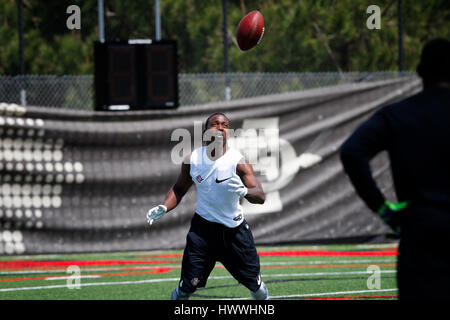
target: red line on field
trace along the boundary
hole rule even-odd
[[[66,270],[65,268],[61,269],[60,267],[30,267],[29,270],[38,271],[55,271]],[[24,269],[20,267],[14,268],[16,267],[11,267],[10,269],[8,266],[8,271],[23,271]],[[0,271],[2,269],[1,265],[0,267]]]
[[[170,268],[155,268],[155,269],[151,271],[139,272],[130,272],[114,273],[102,274],[88,275],[91,276],[96,276],[100,277],[111,276],[116,276],[135,275],[150,274],[163,273],[167,273],[172,271],[172,269]],[[40,280],[48,278],[65,278],[69,276],[67,275],[51,276],[46,276],[30,277],[14,278],[0,279],[0,282],[21,281],[32,280]]]
[[[105,274],[97,274],[100,276],[115,276],[134,275],[150,274],[155,273],[167,273],[172,271],[172,269],[170,268],[157,268],[156,270],[150,271],[132,272],[113,273]]]
[[[99,270],[98,269],[98,268],[93,267],[95,268],[81,268],[81,272],[93,272],[115,270],[151,270],[156,268],[154,267],[104,267]],[[20,269],[9,269],[5,272],[11,272],[20,271],[24,272],[35,271],[41,272],[52,271],[59,272],[57,271],[66,272],[67,268],[60,268],[56,267],[58,268],[27,268],[26,270],[22,268]],[[172,266],[169,268],[180,268],[180,266]]]
[[[351,299],[370,298],[387,298],[398,297],[398,295],[377,295],[373,296],[348,296],[338,297],[320,298],[311,298],[293,299],[296,300],[330,300],[347,299]]]
[[[300,250],[290,251],[262,251],[257,253],[261,256],[397,256],[397,249],[392,250],[374,251],[340,251],[318,250],[306,250],[298,251]]]
[[[180,262],[176,260],[152,260],[154,261],[146,260],[107,260],[85,261],[81,260],[71,261],[67,260],[59,261],[32,261],[18,260],[16,261],[0,261],[0,269],[21,268],[43,267],[68,266],[74,265],[81,266],[90,266],[113,265],[117,265],[152,264],[159,264],[176,263]]]
[[[371,265],[372,264],[325,264],[321,265],[271,265],[261,266],[261,268],[271,268],[269,269],[276,268],[319,268],[340,267],[367,267]],[[384,267],[394,267],[397,265],[395,264],[377,264],[377,266]]]
[[[179,263],[179,260],[99,260],[95,261],[71,260],[45,261],[37,261],[15,260],[13,261],[0,261],[0,269],[18,270],[25,268],[49,268],[66,267],[71,265],[84,266],[126,265],[143,265],[156,264]],[[288,257],[305,256],[397,256],[397,248],[392,248],[392,249],[376,251],[343,251],[321,250],[294,250],[272,251],[260,251],[259,256],[284,256]],[[183,256],[183,254],[174,253],[170,254],[140,255],[141,258],[147,257],[156,258],[179,258]],[[326,265],[320,265],[319,267],[326,267]]]
[[[173,254],[152,254],[142,255],[138,255],[135,257],[142,258],[179,258],[183,257],[183,254],[175,253],[171,253]]]
[[[19,281],[36,280],[41,280],[46,278],[50,276],[41,276],[39,277],[30,277],[14,278],[0,279],[0,282],[6,282]],[[53,276],[56,277],[63,277],[61,276]],[[67,277],[66,275],[65,277]]]
[[[387,249],[380,249],[369,251],[368,250],[362,251],[343,251],[321,250],[294,250],[272,251],[261,251],[257,253],[261,256],[397,256],[397,248],[389,248]],[[157,254],[139,255],[136,257],[143,258],[181,258],[184,254],[173,253],[171,254]]]

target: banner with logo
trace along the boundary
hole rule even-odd
[[[262,205],[251,204],[243,199],[244,215],[252,230],[257,245],[269,244],[362,241],[380,239],[390,234],[390,230],[373,214],[369,211],[355,193],[339,162],[339,149],[342,143],[360,123],[380,107],[414,94],[422,88],[418,78],[401,78],[386,81],[345,84],[324,88],[193,106],[183,106],[175,110],[95,112],[0,104],[0,254],[79,252],[182,248],[196,207],[196,191],[193,185],[176,208],[150,227],[146,222],[146,211],[162,202],[179,175],[183,157],[202,144],[203,124],[207,117],[214,112],[224,112],[230,120],[234,133],[229,145],[240,150],[251,164],[265,191],[267,201]],[[386,154],[381,154],[372,161],[373,172],[378,184],[389,199],[395,200]]]

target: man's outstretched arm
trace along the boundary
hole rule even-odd
[[[169,211],[176,207],[180,202],[184,195],[186,194],[193,182],[190,176],[190,164],[184,162],[181,168],[181,172],[176,182],[173,187],[169,189],[168,193],[167,193],[163,204],[157,206],[149,210],[147,214],[147,221],[151,226],[153,221],[159,219],[163,216]]]
[[[385,198],[379,189],[372,175],[370,165],[370,161],[375,155],[384,150],[388,149],[390,129],[384,117],[382,112],[378,112],[359,127],[344,143],[341,148],[340,155],[343,166],[345,171],[349,177],[357,193],[373,212],[377,212],[385,203]]]
[[[181,168],[181,172],[174,186],[170,189],[166,195],[163,205],[167,207],[167,212],[171,210],[177,206],[180,202],[183,197],[187,192],[193,183],[193,182],[190,176],[190,164],[183,163]]]

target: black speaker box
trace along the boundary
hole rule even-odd
[[[172,40],[130,40],[128,41],[94,43],[95,83],[95,110],[133,110],[178,108],[178,87],[177,54],[176,42]]]

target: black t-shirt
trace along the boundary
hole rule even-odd
[[[389,155],[395,190],[399,201],[409,201],[450,212],[450,89],[438,88],[428,88],[417,94],[401,101],[384,107],[379,110],[365,122],[346,140],[341,149],[341,160],[345,169],[357,192],[363,200],[373,211],[377,211],[383,204],[385,199],[375,182],[371,174],[369,162],[379,152],[386,150]]]

